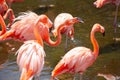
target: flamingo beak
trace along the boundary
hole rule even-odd
[[[105,36],[105,32],[101,33],[104,35],[102,36]]]
[[[55,39],[57,36],[57,34],[54,34]]]
[[[55,38],[57,37],[57,35],[56,30],[52,30],[52,33]]]
[[[78,22],[84,23],[84,22],[81,18],[77,17],[75,18],[79,21]]]

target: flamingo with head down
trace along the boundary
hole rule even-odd
[[[63,26],[65,27],[61,30],[61,34],[66,34],[66,42],[65,49],[67,48],[67,37],[70,37],[73,42],[74,40],[74,29],[73,25],[76,23],[80,23],[78,22],[85,23],[82,21],[83,20],[79,18],[80,20],[79,22],[77,19],[79,17],[74,17],[69,13],[61,13],[59,14],[58,14],[54,21],[54,30],[52,31],[53,35],[57,36],[57,34],[56,33],[58,32],[56,32],[58,28],[60,24],[64,23],[66,20],[74,19],[73,24],[67,24]],[[66,51],[67,50],[65,50],[65,51]]]
[[[67,52],[60,61],[55,67],[52,72],[51,76],[51,80],[52,80],[57,76],[61,74],[69,72],[70,73],[78,73],[83,74],[88,67],[89,67],[94,63],[98,56],[99,52],[99,46],[95,38],[94,34],[97,32],[99,32],[104,33],[105,31],[104,27],[97,23],[95,24],[94,24],[92,29],[91,32],[90,36],[91,40],[91,41],[93,45],[94,50],[93,51],[88,48],[84,47],[76,47]]]
[[[5,33],[6,32],[6,28],[5,25],[6,27],[4,20],[7,19],[8,15],[9,17],[9,22],[7,26],[8,27],[10,27],[12,25],[13,21],[13,20],[15,17],[12,9],[9,9],[7,5],[5,0],[0,0],[0,23],[3,29],[3,30],[0,34],[1,35]]]
[[[96,8],[100,8],[106,4],[111,3],[115,4],[116,5],[116,9],[114,21],[113,25],[114,27],[114,33],[116,33],[117,23],[117,18],[118,12],[118,8],[120,4],[120,0],[96,0],[94,3],[94,6],[95,4]],[[117,37],[115,36],[114,34],[115,38]]]
[[[61,32],[60,34],[61,30],[59,29],[57,29],[57,35],[58,33],[57,39],[56,41],[52,41],[50,38],[49,33],[49,29],[52,25],[52,23],[50,19],[45,15],[44,14],[40,15],[38,15],[32,12],[26,12],[28,13],[23,13],[25,14],[16,18],[16,22],[12,25],[10,30],[5,33],[4,35],[0,36],[0,39],[1,41],[4,40],[11,38],[15,39],[15,40],[17,39],[21,41],[31,40],[35,40],[35,37],[33,32],[33,28],[34,26],[38,29],[39,33],[40,34],[42,39],[49,45],[52,46],[56,46],[60,44],[61,40]],[[72,20],[68,20],[66,21],[60,25],[59,24],[59,28],[62,24],[62,26],[70,24],[73,24],[75,20],[76,19],[70,19]],[[78,17],[76,20],[77,21],[81,21]],[[36,21],[38,22],[36,26],[35,23],[36,25],[35,21]]]

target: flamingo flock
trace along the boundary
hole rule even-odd
[[[84,23],[84,21],[79,17],[74,17],[69,13],[61,13],[57,15],[53,23],[48,16],[44,14],[41,14],[39,15],[31,11],[23,12],[17,17],[16,18],[13,11],[11,8],[11,4],[14,2],[22,2],[25,0],[1,0],[0,3],[0,17],[1,29],[2,29],[0,32],[0,41],[8,40],[11,39],[23,42],[23,45],[18,49],[16,53],[17,59],[17,63],[21,72],[21,75],[19,80],[32,80],[33,78],[37,80],[39,80],[39,77],[42,70],[44,66],[45,60],[45,56],[47,56],[44,49],[44,42],[47,43],[48,46],[58,46],[61,42],[62,38],[62,34],[65,34],[66,36],[66,47],[67,45],[67,39],[68,37],[72,39],[70,40],[74,40],[74,35],[75,33],[74,28],[74,24],[80,23]],[[52,71],[50,80],[54,80],[57,79],[57,76],[66,73],[73,73],[71,74],[79,73],[81,76],[87,69],[87,68],[91,67],[94,63],[99,55],[99,45],[95,37],[95,33],[99,32],[103,34],[104,36],[105,30],[105,29],[101,24],[97,23],[95,23],[92,28],[90,34],[90,39],[93,46],[93,50],[90,49],[83,46],[76,47],[70,50],[66,53],[65,54]],[[99,8],[108,3],[112,3],[111,2],[115,4],[117,9],[116,8],[116,12],[117,14],[119,3],[120,5],[120,0],[98,0],[93,4],[98,8]],[[56,39],[54,42],[51,38],[50,33],[50,29],[53,28],[52,32],[52,36],[56,38]],[[6,26],[5,20],[7,17],[9,13],[9,18],[10,22]],[[117,19],[116,14],[114,23],[116,26],[117,20],[115,19]],[[79,78],[82,79],[82,76]],[[9,28],[9,30],[6,29]]]

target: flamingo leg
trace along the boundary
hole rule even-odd
[[[65,52],[66,54],[67,50],[68,44],[67,46],[68,42],[68,33],[67,31],[66,39],[64,52]]]
[[[73,28],[71,27],[67,30],[66,35],[66,40],[64,52],[66,53],[67,51],[68,44],[67,46],[68,43],[68,38],[70,30],[72,34],[73,32],[74,34]],[[72,41],[74,41],[74,38],[70,36]]]
[[[82,74],[75,74],[74,78],[72,79],[75,80],[82,80]]]
[[[6,20],[9,15],[9,24],[7,26],[9,29],[10,27],[13,23],[15,17],[12,9],[8,9],[4,16],[3,15],[4,20],[5,18]]]
[[[80,74],[79,79],[80,80],[82,80],[82,74]]]
[[[113,38],[115,42],[116,45],[116,39],[117,27],[117,21],[118,9],[118,7],[120,6],[116,5],[116,9],[114,21],[113,25],[114,27],[114,34]]]
[[[40,80],[39,77],[40,76],[37,76],[33,77],[33,80]]]
[[[14,33],[14,31],[10,31],[12,30],[8,31],[4,34],[0,36],[0,41],[9,39]]]

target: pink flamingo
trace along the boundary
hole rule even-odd
[[[15,21],[13,25],[12,25],[10,30],[5,33],[4,35],[0,36],[0,40],[6,40],[7,38],[11,38],[18,39],[22,41],[31,40],[31,39],[35,39],[35,37],[33,31],[33,26],[35,26],[35,22],[36,20],[39,24],[36,25],[36,27],[37,27],[40,32],[41,30],[41,35],[43,30],[44,31],[47,33],[47,30],[49,33],[49,28],[52,27],[52,23],[47,16],[43,14],[43,15],[38,16],[36,13],[32,12],[28,11],[30,12],[26,12],[24,13],[23,11],[22,15],[21,15],[14,19]],[[6,28],[4,27],[6,26],[2,26],[2,29]],[[43,36],[45,35],[42,35],[43,40],[44,39]],[[3,30],[2,31],[3,33]]]
[[[58,14],[54,21],[54,30],[52,31],[54,35],[58,36],[57,35],[56,33],[58,32],[56,32],[60,24],[64,23],[66,20],[74,19],[77,19],[77,17],[73,17],[71,14],[67,13],[61,13],[59,14]],[[75,20],[73,24],[69,24],[64,26],[64,27],[61,31],[62,34],[66,34],[66,40],[65,51],[66,53],[67,43],[67,37],[70,37],[73,42],[74,40],[74,27],[73,26],[74,24],[79,22],[84,23],[79,17],[80,21],[77,21]]]
[[[94,5],[98,8],[100,8],[104,5],[110,3],[112,3],[116,5],[116,11],[113,25],[114,27],[114,33],[116,33],[117,24],[117,20],[118,8],[120,4],[120,0],[96,0],[94,3]],[[116,38],[115,34],[114,37]]]
[[[6,0],[0,0],[0,23],[2,26],[5,26],[5,24],[4,20],[7,19],[8,15],[9,17],[9,21],[10,21],[7,26],[10,27],[12,25],[13,21],[13,20],[15,17],[12,9],[9,9],[5,1]],[[0,33],[0,35],[4,34],[6,32],[6,28],[4,27],[2,33]],[[4,28],[5,28],[5,29],[4,30]]]
[[[9,7],[11,7],[11,4],[17,2],[23,2],[25,0],[6,0],[7,4],[8,2]]]
[[[35,40],[35,37],[33,32],[33,28],[34,26],[38,29],[39,33],[40,34],[42,39],[49,45],[52,46],[56,46],[60,44],[61,40],[61,31],[60,27],[57,31],[58,37],[57,35],[57,40],[55,42],[50,39],[49,33],[49,29],[52,25],[52,23],[49,18],[45,15],[44,14],[39,16],[36,14],[32,12],[27,12],[29,13],[23,13],[25,14],[16,18],[17,21],[12,25],[10,30],[5,33],[4,35],[0,36],[0,39],[1,41],[4,40],[11,38],[15,39],[15,40],[17,39],[21,41],[31,40]],[[69,24],[73,24],[75,20],[76,21],[81,21],[78,19],[70,19],[72,20],[67,20],[67,21],[60,25],[59,26],[63,25],[62,26]],[[35,20],[36,21],[38,22],[36,26]]]
[[[93,64],[97,58],[99,53],[99,46],[94,36],[95,32],[99,32],[104,33],[105,31],[104,27],[103,27],[99,24],[95,23],[97,24],[94,24],[92,29],[91,32],[91,36],[90,34],[91,41],[93,45],[94,50],[93,51],[88,48],[84,47],[76,47],[67,52],[56,66],[53,70],[52,72],[51,79],[51,80],[55,78],[56,76],[67,72],[72,73],[78,73],[83,74],[85,70]]]
[[[17,60],[17,64],[19,65],[20,71],[22,71],[20,78],[20,80],[32,80],[33,77],[38,78],[39,78],[40,73],[43,68],[44,64],[45,50],[44,52],[43,42],[41,36],[39,34],[37,29],[35,28],[34,27],[34,32],[36,39],[37,40],[29,40],[25,42],[24,43],[19,49],[16,53],[17,55],[18,53]]]

